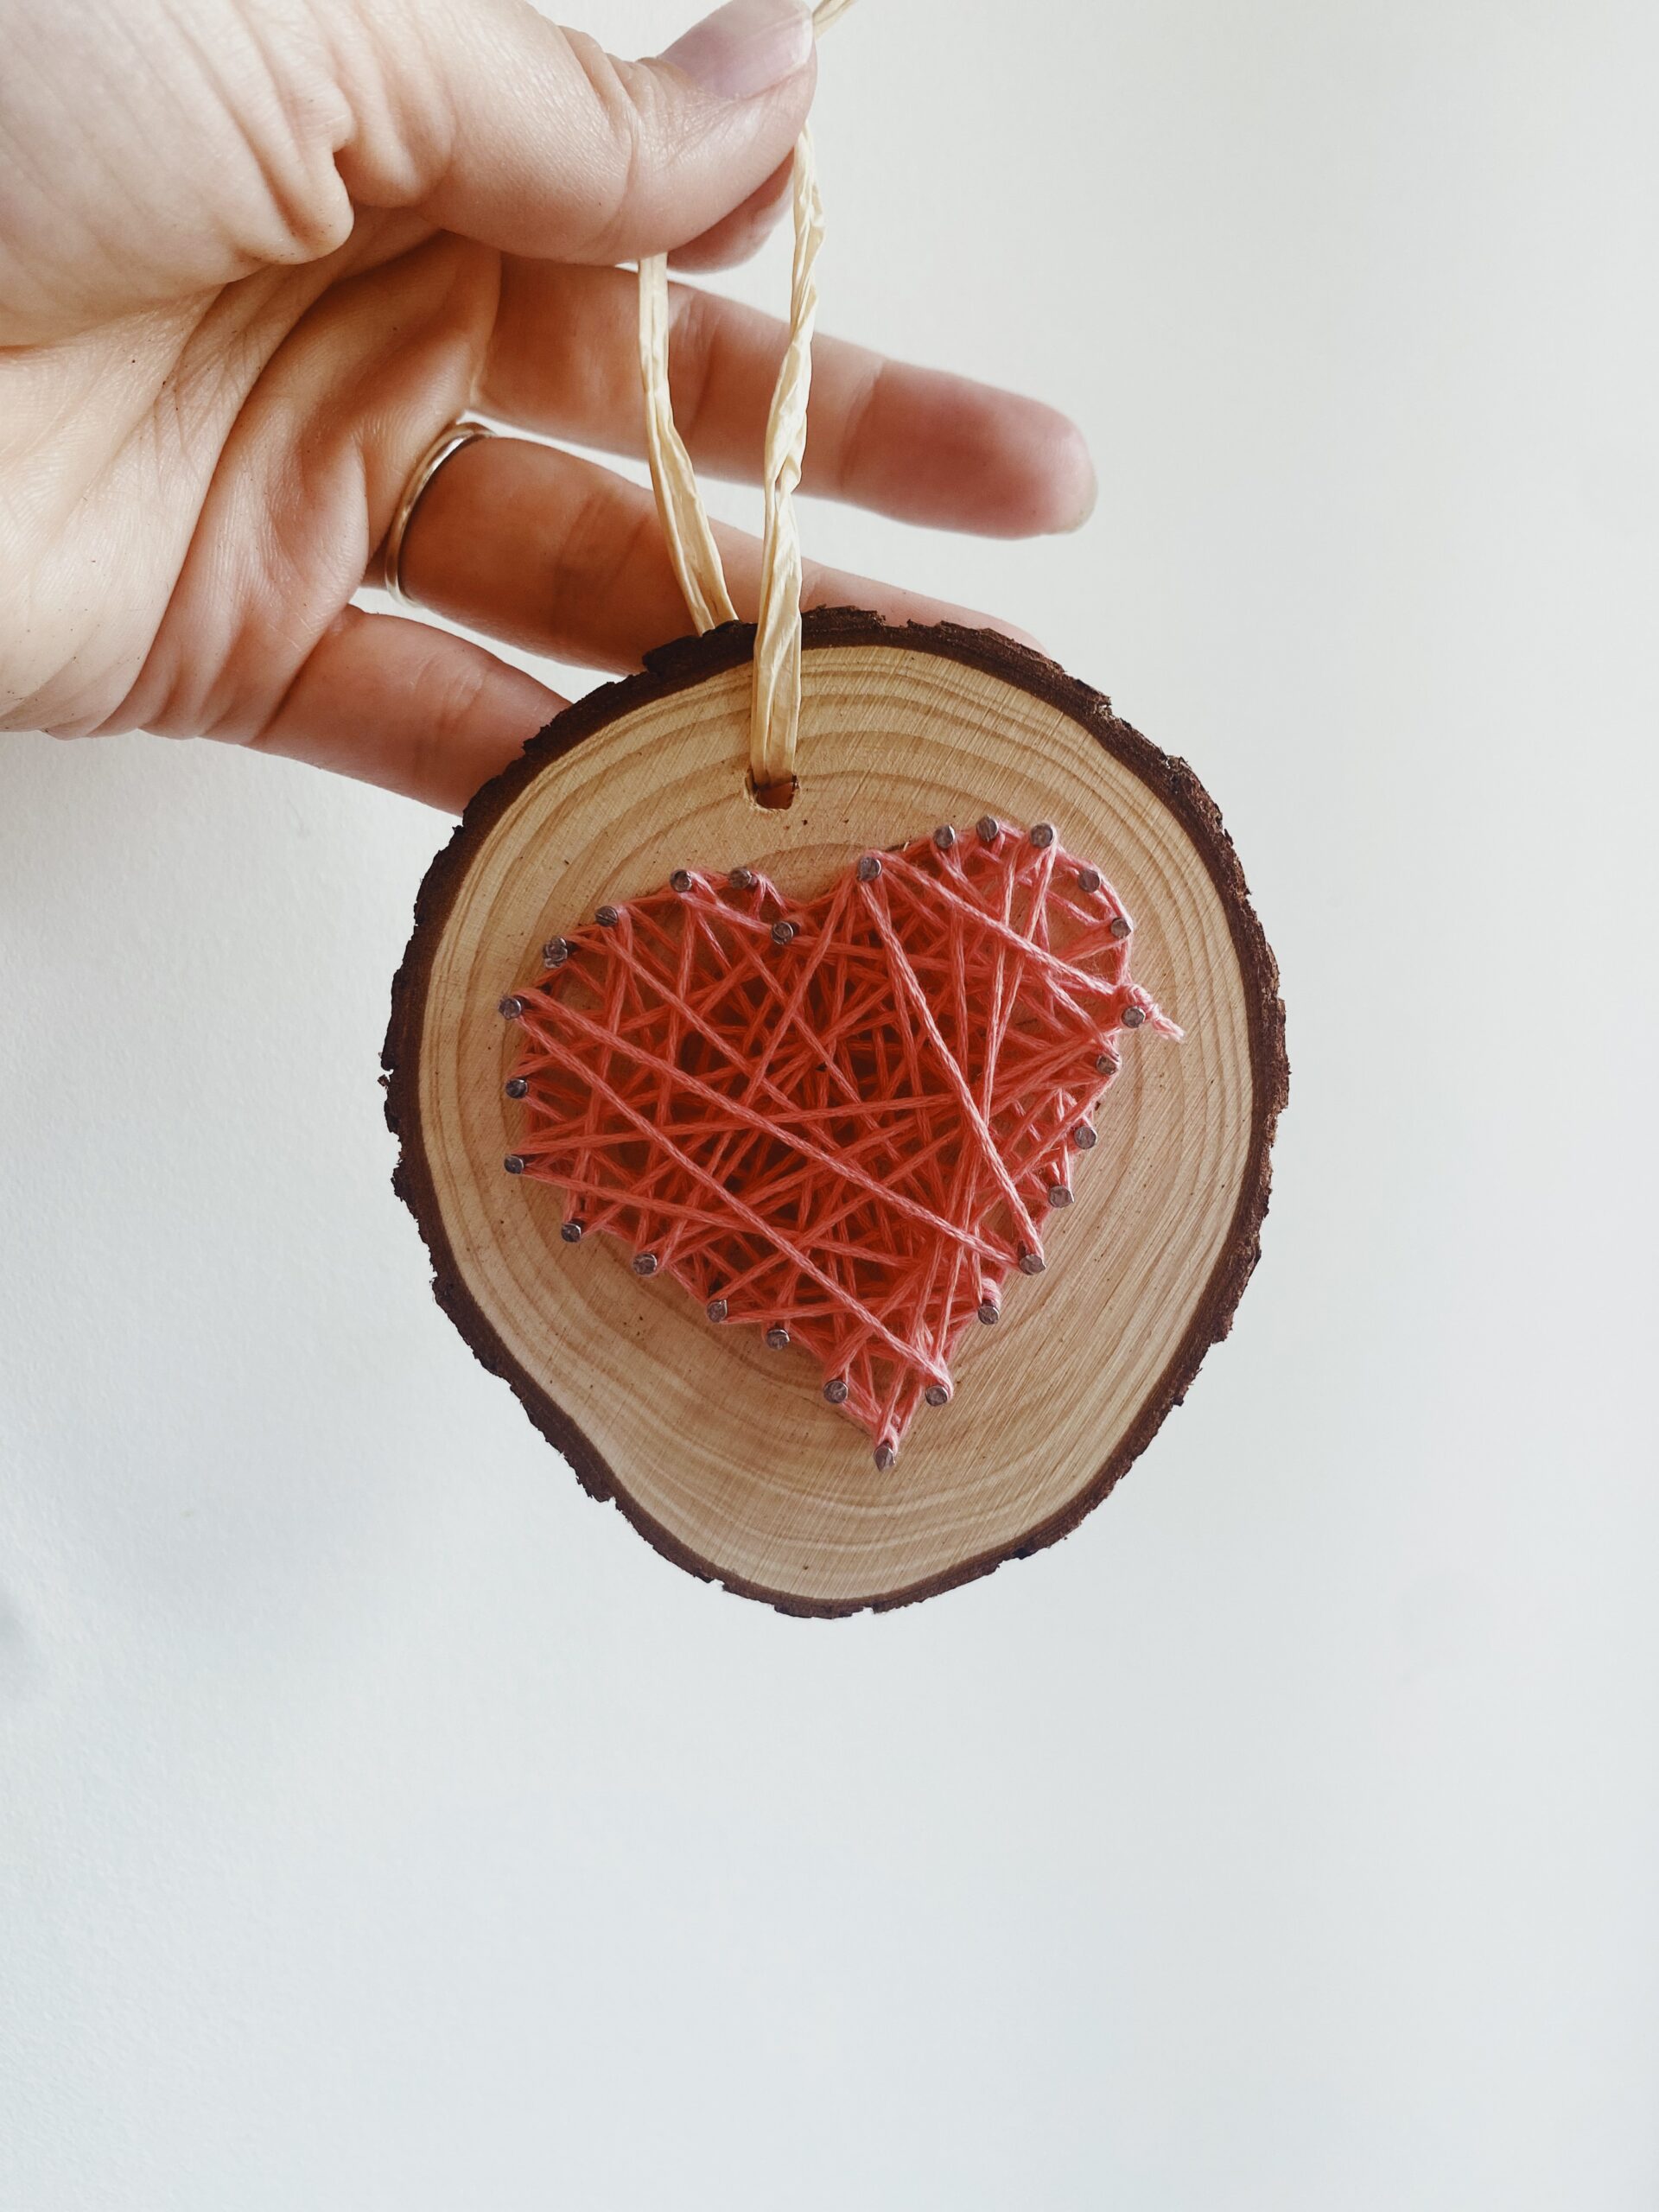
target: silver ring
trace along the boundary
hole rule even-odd
[[[382,585],[395,602],[407,607],[416,604],[403,584],[401,571],[404,547],[408,528],[422,497],[445,461],[474,440],[490,438],[497,434],[486,424],[464,418],[452,423],[426,448],[411,473],[395,512],[384,545]]]

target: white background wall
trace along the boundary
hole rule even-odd
[[[21,2212],[808,2211],[855,2203],[879,2212],[1649,2212],[1659,2196],[1659,1630],[1654,1609],[1654,909],[1659,478],[1653,16],[1638,0],[1068,0],[1039,7],[869,0],[825,46],[818,133],[829,206],[828,326],[1043,392],[1082,417],[1102,464],[1102,509],[1080,539],[984,547],[810,508],[814,550],[1007,613],[1204,774],[1226,811],[1284,968],[1294,1076],[1262,1271],[1187,1405],[1107,1507],[1060,1548],[919,1610],[841,1624],[790,1623],[681,1577],[590,1502],[438,1315],[391,1172],[375,1079],[388,982],[442,819],[283,763],[149,741],[0,747],[0,2027],[5,2041],[0,2200]],[[608,3],[587,19],[623,49],[651,49],[679,27],[668,6]],[[779,302],[779,249],[736,282]]]

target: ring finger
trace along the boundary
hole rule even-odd
[[[400,573],[405,592],[419,605],[474,629],[566,663],[617,671],[637,668],[645,652],[685,632],[689,622],[650,492],[592,462],[532,442],[499,437],[474,442],[448,458],[423,493],[404,537]],[[807,606],[855,605],[873,609],[893,622],[956,620],[1023,634],[982,615],[842,572],[808,565],[802,595]],[[753,536],[715,526],[733,601],[741,616],[753,620],[758,601],[760,547]]]

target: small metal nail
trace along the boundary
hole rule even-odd
[[[780,946],[785,945],[791,942],[797,934],[797,925],[783,918],[772,923],[770,933],[773,943]]]
[[[502,997],[499,1002],[498,1010],[502,1017],[508,1020],[517,1019],[523,1014],[525,1009],[524,1001],[518,995],[509,995]]]
[[[934,844],[941,850],[950,850],[957,843],[957,833],[953,827],[948,824],[942,824],[936,828],[932,834]]]
[[[578,1220],[573,1218],[565,1220],[561,1225],[560,1233],[562,1240],[569,1244],[575,1244],[582,1241],[584,1232],[583,1224]]]
[[[1078,888],[1084,893],[1091,895],[1099,890],[1102,880],[1099,871],[1090,865],[1079,870],[1077,877]]]
[[[1040,822],[1032,826],[1029,834],[1031,842],[1040,849],[1046,849],[1053,844],[1056,834],[1053,825],[1046,822]]]
[[[924,1394],[925,1404],[934,1408],[942,1407],[949,1402],[951,1394],[949,1388],[942,1383],[935,1382],[928,1385]]]
[[[996,818],[989,814],[981,817],[976,825],[977,834],[982,842],[988,844],[995,842],[1001,831],[1001,826]]]
[[[739,892],[747,891],[753,887],[756,880],[753,871],[746,867],[739,867],[730,871],[728,880],[729,887]]]
[[[524,1158],[521,1155],[512,1154],[505,1156],[503,1162],[504,1168],[508,1174],[516,1176],[520,1175],[524,1172],[526,1164]]]
[[[845,1378],[835,1377],[825,1382],[823,1392],[823,1396],[830,1403],[838,1405],[844,1403],[849,1395],[849,1387]]]
[[[609,904],[600,906],[596,911],[595,919],[601,926],[609,929],[616,926],[620,918],[619,908]]]
[[[1081,1122],[1071,1130],[1071,1142],[1078,1151],[1087,1151],[1093,1148],[1097,1141],[1097,1133],[1092,1125],[1087,1122]]]
[[[1135,1029],[1143,1025],[1147,1019],[1145,1009],[1137,1004],[1133,1003],[1124,1007],[1120,1018],[1122,1027]]]
[[[977,1318],[981,1323],[988,1325],[995,1324],[1000,1319],[1000,1306],[993,1300],[988,1298],[982,1300],[977,1308]]]
[[[765,1335],[765,1341],[769,1349],[779,1350],[787,1348],[791,1341],[789,1330],[781,1325],[774,1325],[767,1329]]]
[[[1115,939],[1121,941],[1131,935],[1132,925],[1126,915],[1119,914],[1112,918],[1109,925],[1109,934]]]
[[[570,948],[567,940],[561,937],[556,937],[543,945],[541,957],[544,966],[550,969],[563,965],[569,957]]]
[[[523,1098],[527,1093],[529,1087],[527,1078],[516,1077],[508,1080],[504,1086],[505,1095],[508,1097],[515,1100]]]
[[[1096,1071],[1104,1077],[1116,1073],[1121,1064],[1116,1055],[1109,1052],[1103,1051],[1098,1054],[1095,1065]]]
[[[692,887],[692,879],[689,871],[680,868],[672,872],[670,880],[671,889],[681,895],[688,893]]]
[[[713,1323],[722,1323],[728,1319],[729,1311],[728,1302],[724,1297],[717,1297],[708,1302],[705,1309],[708,1319]]]
[[[897,1453],[896,1448],[890,1441],[884,1440],[874,1448],[874,1461],[878,1471],[885,1472],[890,1470],[896,1462]]]
[[[656,1273],[659,1264],[657,1255],[649,1252],[640,1252],[634,1255],[631,1262],[632,1272],[642,1277],[649,1277]]]
[[[1046,1195],[1050,1208],[1062,1208],[1069,1206],[1072,1202],[1072,1192],[1064,1185],[1055,1184],[1048,1187]]]
[[[1020,1271],[1029,1276],[1034,1276],[1045,1271],[1045,1262],[1039,1251],[1023,1247],[1019,1254],[1018,1263]]]
[[[859,880],[864,882],[873,881],[880,875],[882,869],[881,861],[876,855],[866,853],[857,861],[856,873]]]

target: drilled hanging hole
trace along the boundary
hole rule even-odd
[[[786,810],[792,805],[799,788],[798,778],[792,776],[758,787],[750,775],[747,780],[747,787],[750,798],[758,806],[771,810]]]

